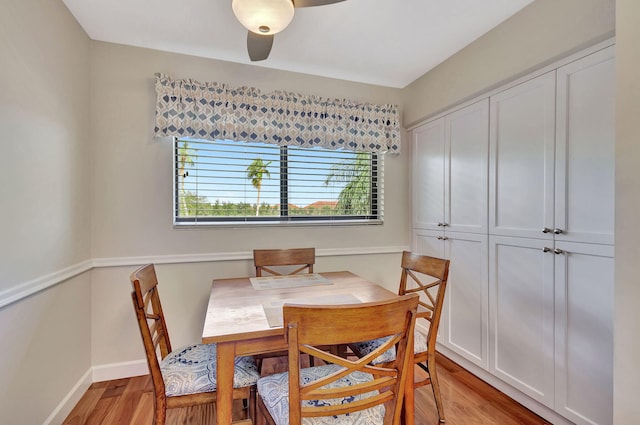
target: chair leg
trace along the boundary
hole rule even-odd
[[[269,413],[260,395],[258,393],[256,397],[257,411],[257,415],[259,416],[257,424],[260,425],[276,425],[273,419]]]
[[[154,409],[155,410],[154,415],[154,420],[153,425],[164,425],[166,421],[166,400],[160,397],[156,397],[154,401],[155,402]]]
[[[404,399],[402,406],[401,419],[401,423],[404,425],[415,425],[415,402],[414,395],[415,391],[414,386],[414,370],[415,366],[412,365],[410,372],[407,377],[406,381]]]
[[[252,423],[256,424],[256,417],[257,419],[256,410],[257,410],[256,403],[257,390],[255,386],[250,387],[250,394],[248,410],[249,418],[254,422]]]
[[[427,361],[427,368],[429,372],[429,376],[431,381],[431,385],[437,409],[440,424],[445,422],[444,411],[442,401],[439,383],[436,370],[436,365],[435,356],[431,357]]]

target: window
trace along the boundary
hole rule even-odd
[[[176,224],[209,224],[247,222],[273,223],[292,222],[350,222],[381,223],[382,207],[380,190],[381,168],[377,154],[315,148],[281,147],[269,144],[223,140],[210,141],[194,139],[176,139],[174,149],[175,186],[174,193],[174,220]]]

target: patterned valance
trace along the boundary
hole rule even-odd
[[[156,74],[156,90],[157,94],[155,136],[193,137],[203,139],[227,139],[241,141],[252,141],[275,144],[283,146],[318,147],[382,153],[387,152],[400,153],[400,136],[399,113],[396,105],[378,105],[358,102],[346,99],[332,99],[281,91],[262,93],[259,89],[248,87],[233,87],[217,82],[199,82],[189,79],[178,80],[162,74]]]

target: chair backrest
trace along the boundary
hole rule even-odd
[[[153,263],[139,268],[131,274],[130,279],[133,286],[132,298],[146,354],[147,361],[157,395],[165,395],[165,389],[160,368],[160,361],[166,357],[172,350],[170,341],[157,287],[158,283]]]
[[[412,294],[380,302],[345,305],[283,305],[283,315],[285,334],[289,347],[289,388],[290,424],[300,424],[303,417],[330,416],[359,411],[385,404],[385,424],[399,423],[406,379],[412,369],[411,352],[407,348],[413,346],[413,332],[419,296]],[[316,358],[340,366],[340,371],[303,385],[300,384],[300,353],[307,353]],[[391,336],[386,343],[364,357],[346,359],[331,353],[331,345],[381,338]],[[348,387],[319,389],[353,372],[372,374],[373,380]],[[395,345],[397,349],[396,361],[388,367],[383,368],[370,365],[371,360]],[[329,405],[325,400],[359,397],[363,399],[342,404]],[[309,405],[301,403],[313,399]]]
[[[313,273],[313,267],[315,263],[315,248],[295,248],[293,249],[266,249],[253,251],[254,263],[256,270],[256,276],[260,277],[265,272],[275,275],[283,275],[281,271],[274,270],[270,267],[297,266],[301,266],[292,271],[289,271],[285,274],[296,274],[305,270],[309,273]]]
[[[404,250],[401,263],[402,271],[399,291],[399,295],[418,293],[422,294],[418,309],[417,317],[425,319],[430,322],[427,338],[427,344],[430,350],[435,350],[437,334],[446,290],[450,261],[443,259],[412,253]],[[427,275],[426,279],[418,274]]]

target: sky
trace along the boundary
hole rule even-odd
[[[280,204],[280,150],[278,146],[251,142],[219,141],[213,142],[194,139],[187,139],[190,154],[195,164],[185,167],[188,174],[184,182],[186,190],[207,198],[212,204],[216,201],[234,203],[243,202],[254,204],[257,198],[257,191],[247,177],[247,168],[254,159],[260,158],[267,164],[270,176],[263,176],[260,204],[264,202],[273,205]],[[351,152],[315,148],[313,149],[289,149],[289,204],[304,207],[318,200],[337,200],[339,194],[344,187],[344,183],[324,185],[324,183],[331,170],[332,165],[354,156]],[[328,159],[327,154],[333,156]]]

